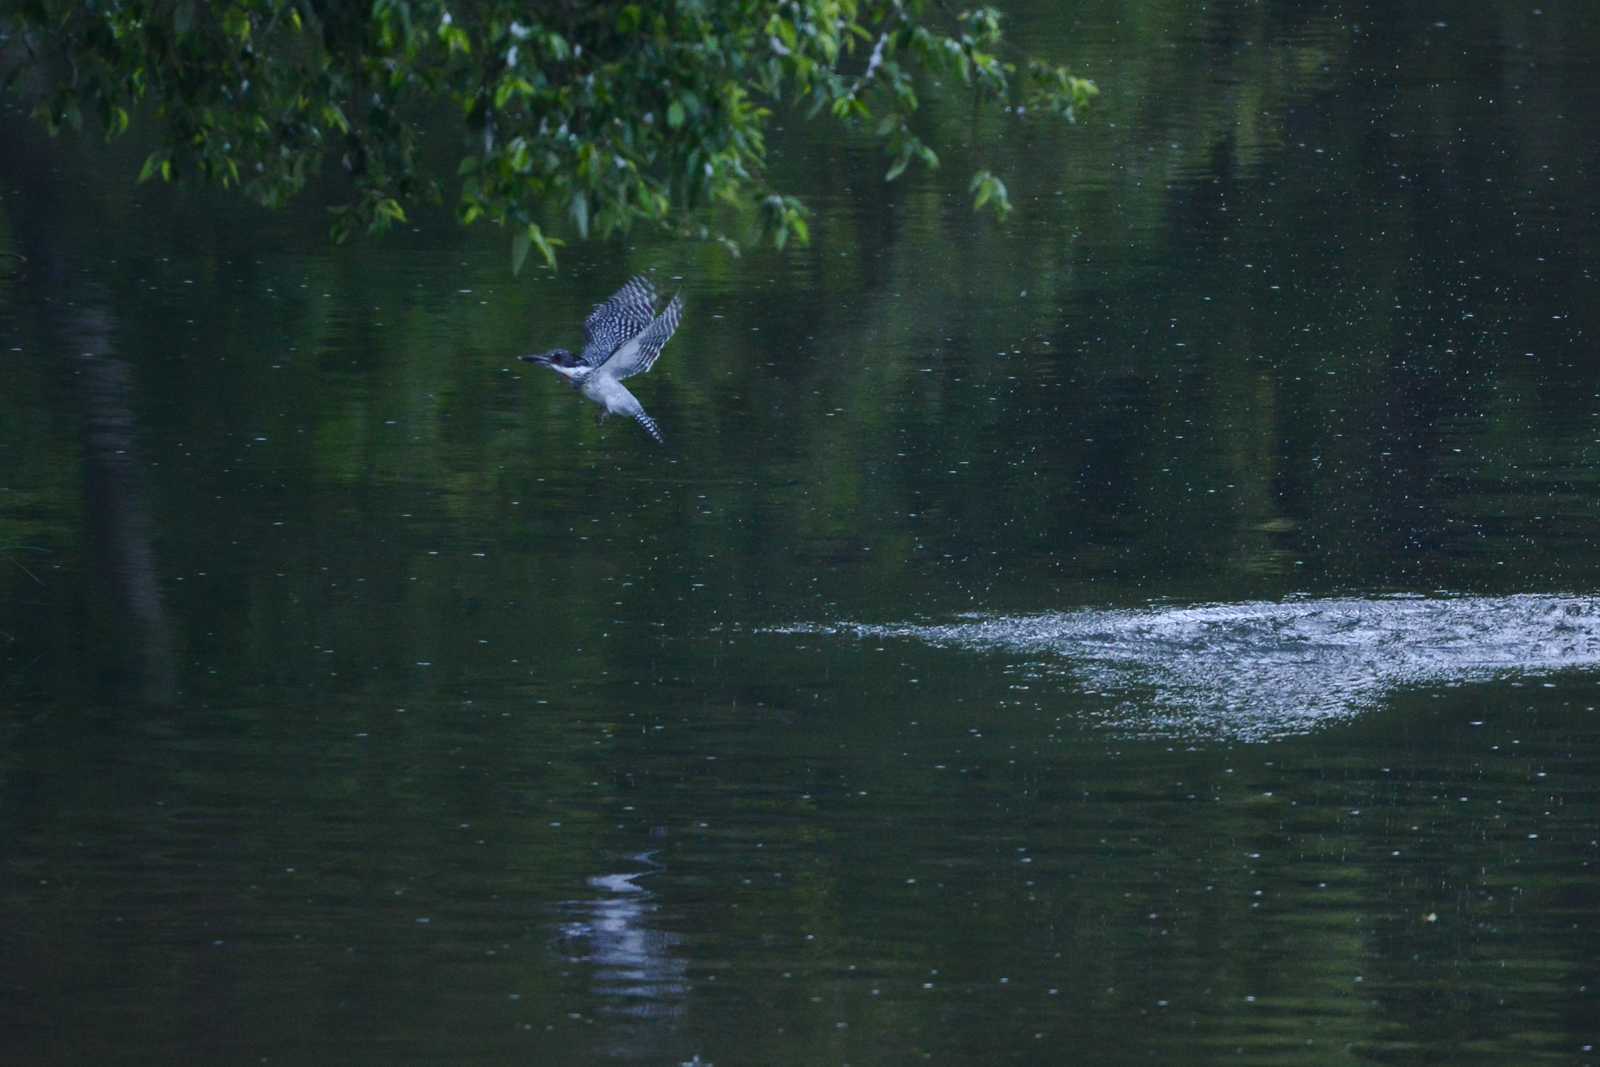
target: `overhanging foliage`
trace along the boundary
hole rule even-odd
[[[891,181],[914,162],[937,167],[939,156],[916,124],[920,93],[958,85],[1021,122],[1037,116],[1071,119],[1097,90],[1059,65],[1031,58],[1002,59],[1001,15],[993,7],[960,12],[914,0],[666,0],[655,3],[480,0],[373,0],[370,5],[324,0],[19,0],[0,16],[0,71],[54,130],[97,126],[113,138],[148,116],[156,143],[139,178],[211,180],[273,207],[296,194],[332,160],[349,178],[334,207],[336,237],[402,222],[414,202],[452,195],[463,223],[485,219],[511,228],[514,267],[535,247],[552,264],[560,233],[607,235],[643,222],[737,246],[733,235],[759,233],[779,245],[808,236],[805,206],[766,180],[766,131],[776,108],[795,108],[863,129],[883,144]],[[456,115],[456,180],[424,163],[424,131],[443,107]],[[1003,181],[981,168],[969,182],[976,206],[1004,215],[1010,209]]]

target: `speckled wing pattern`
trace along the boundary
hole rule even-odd
[[[604,366],[615,379],[620,380],[648,371],[660,355],[665,345],[675,332],[683,312],[682,295],[675,295],[665,309],[639,333],[635,342],[624,344]]]
[[[652,324],[656,292],[650,281],[642,276],[634,276],[605,302],[595,307],[585,322],[585,345],[579,357],[583,364],[593,367],[603,364],[627,342],[636,337]]]

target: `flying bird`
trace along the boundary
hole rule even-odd
[[[585,344],[577,355],[562,347],[539,354],[521,356],[520,360],[546,367],[563,376],[586,398],[601,406],[598,421],[603,422],[608,414],[632,416],[658,443],[665,443],[660,429],[621,380],[649,370],[678,326],[684,309],[681,295],[675,295],[658,315],[655,310],[657,296],[653,284],[643,276],[635,276],[590,313],[584,324]]]

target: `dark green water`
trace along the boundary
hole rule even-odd
[[[1013,27],[1100,81],[1105,94],[1079,130],[1008,140],[955,104],[928,115],[951,145],[943,172],[880,185],[885,162],[847,139],[792,124],[776,173],[817,208],[812,248],[745,256],[649,240],[569,249],[560,271],[511,280],[502,236],[431,221],[385,242],[330,251],[315,203],[272,217],[221,199],[133,186],[138,146],[54,145],[10,112],[0,124],[0,253],[0,344],[0,1040],[7,1062],[552,1063],[1593,1062],[1600,1037],[1600,290],[1600,14],[1588,5],[1185,4],[1174,1],[1039,9]],[[689,300],[684,326],[637,391],[669,443],[592,411],[516,354],[576,340],[588,306],[643,269]],[[973,144],[1005,173],[1019,211],[1003,230],[967,211]]]

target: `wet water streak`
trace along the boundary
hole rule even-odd
[[[840,634],[866,639],[913,639],[937,645],[1032,659],[1041,656],[1089,689],[1131,695],[1116,726],[1119,730],[1214,734],[1252,741],[1293,734],[1373,708],[1401,687],[1450,685],[1600,668],[1600,598],[1523,595],[1507,597],[1327,599],[1104,611],[1088,610],[1014,617],[975,616],[944,624],[877,625],[844,623],[777,628],[772,632]]]

